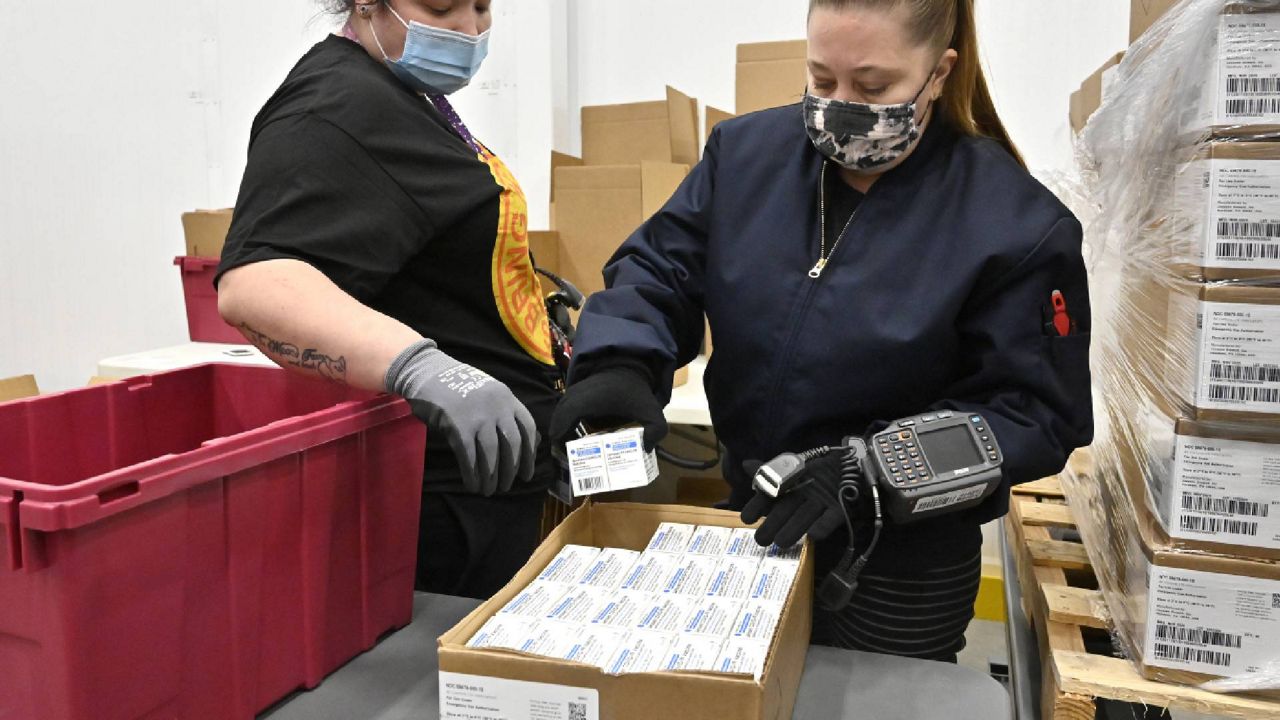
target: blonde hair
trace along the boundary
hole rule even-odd
[[[958,59],[947,83],[947,89],[938,100],[940,111],[961,134],[993,138],[1025,167],[1025,163],[998,115],[980,61],[973,0],[810,0],[809,13],[818,8],[841,10],[856,8],[870,8],[888,11],[904,8],[910,19],[908,30],[917,43],[930,46],[940,52],[948,48],[956,51]]]

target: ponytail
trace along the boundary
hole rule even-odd
[[[909,33],[916,41],[935,47],[939,53],[948,48],[956,50],[958,58],[938,103],[942,115],[959,132],[966,135],[988,137],[1000,144],[1024,168],[1025,163],[998,115],[981,65],[973,0],[810,0],[810,12],[819,7],[841,10],[856,7],[865,7],[888,11],[903,7],[910,22]]]

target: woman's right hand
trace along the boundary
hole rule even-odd
[[[481,370],[461,362],[440,351],[431,340],[422,340],[410,346],[397,357],[386,374],[385,388],[409,401],[415,415],[428,424],[431,429],[445,434],[459,464],[464,485],[468,491],[485,496],[509,490],[517,478],[525,483],[533,477],[538,436],[533,417],[506,385]]]
[[[554,411],[550,424],[551,437],[559,457],[563,457],[564,444],[578,437],[577,430],[580,424],[595,429],[610,429],[636,424],[643,428],[643,441],[646,451],[652,451],[667,433],[668,428],[661,405],[655,396],[649,383],[641,372],[628,366],[612,366],[602,368],[570,386]]]

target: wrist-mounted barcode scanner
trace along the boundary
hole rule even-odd
[[[821,447],[799,454],[782,454],[759,469],[753,479],[756,490],[776,498],[798,488],[805,462],[832,451],[845,450],[838,494],[848,531],[848,546],[843,556],[817,589],[818,602],[828,610],[837,611],[848,605],[856,588],[859,575],[877,545],[886,513],[890,520],[900,525],[980,505],[1000,484],[1002,456],[993,433],[981,415],[943,410],[900,419],[866,441],[856,437],[846,438],[841,448]],[[853,509],[864,495],[869,498],[875,522],[871,539],[865,551],[858,554],[855,543]]]

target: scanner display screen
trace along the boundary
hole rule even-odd
[[[959,469],[981,465],[985,461],[968,428],[959,425],[935,431],[918,433],[918,438],[921,449],[928,460],[935,475],[951,472]]]

